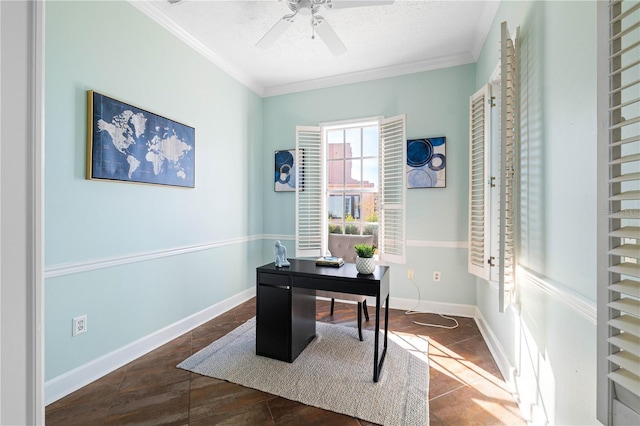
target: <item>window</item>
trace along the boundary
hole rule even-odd
[[[405,184],[404,161],[406,148],[405,117],[401,116],[325,124],[318,127],[298,126],[296,130],[296,150],[303,175],[296,190],[296,257],[317,257],[326,253],[328,233],[373,235],[382,260],[404,263],[404,206]]]
[[[378,246],[379,164],[379,130],[377,122],[367,123],[324,129],[326,145],[327,205],[328,232],[337,234],[374,235],[374,245]]]
[[[516,255],[517,216],[517,177],[519,134],[518,81],[516,47],[508,32],[507,25],[504,21],[501,26],[501,56],[497,76],[487,85],[470,97],[470,156],[469,231],[468,272],[486,280],[498,282],[499,308],[503,313],[514,291]]]
[[[640,151],[640,51],[640,3],[633,1],[612,1],[607,3],[599,1],[599,103],[598,174],[598,268],[597,276],[598,294],[598,420],[607,425],[640,424]]]

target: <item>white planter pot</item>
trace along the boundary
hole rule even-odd
[[[364,258],[357,256],[356,259],[356,268],[359,273],[364,274],[372,274],[375,268],[375,260],[373,257],[369,258]]]

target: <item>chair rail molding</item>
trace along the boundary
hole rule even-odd
[[[547,294],[567,305],[594,325],[597,325],[597,310],[596,303],[579,294],[565,286],[555,282],[549,278],[542,276],[523,266],[519,266],[517,272],[517,280],[520,285],[532,285],[540,289]]]
[[[81,262],[49,266],[45,268],[45,279],[58,277],[106,268],[163,258],[173,256],[208,250],[261,240],[261,236],[247,236],[238,238],[200,244],[147,252]]]

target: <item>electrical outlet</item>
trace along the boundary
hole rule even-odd
[[[85,333],[87,330],[87,319],[86,315],[84,315],[79,317],[73,318],[72,323],[73,326],[72,331],[72,336],[75,336],[79,334]]]
[[[408,269],[407,272],[407,279],[409,280],[413,280],[414,278],[414,270],[412,269]]]
[[[433,281],[436,282],[440,282],[441,280],[441,272],[439,271],[433,271]]]

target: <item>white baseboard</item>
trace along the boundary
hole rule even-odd
[[[191,330],[255,296],[255,286],[194,314],[127,345],[101,357],[45,382],[44,395],[45,405],[48,405],[111,372]]]
[[[499,340],[478,308],[474,306],[475,312],[474,317],[479,330],[493,357],[499,369],[507,384],[512,392],[516,391],[514,372],[515,374],[515,368],[511,365]]]
[[[476,306],[472,305],[458,304],[428,301],[422,300],[418,302],[414,299],[396,298],[390,296],[390,308],[396,309],[417,311],[464,317],[475,318]],[[373,305],[375,307],[375,300]]]

